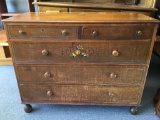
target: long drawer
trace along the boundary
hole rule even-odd
[[[154,30],[154,25],[150,24],[97,24],[93,25],[85,24],[75,24],[71,26],[70,24],[63,24],[60,26],[54,25],[32,24],[30,25],[15,25],[13,26],[11,25],[7,27],[8,31],[8,34],[9,38],[14,39],[36,39],[41,40],[45,38],[46,39],[50,39],[55,40],[53,39],[59,40],[76,39],[87,40],[85,39],[92,40],[131,40],[148,39],[152,39],[152,35]]]
[[[64,84],[115,84],[113,85],[120,84],[143,84],[146,76],[146,67],[140,66],[72,66],[66,65],[68,66],[62,65],[45,66],[43,65],[35,66],[31,65],[33,66],[17,66],[17,69],[19,78],[19,82],[27,82],[46,83],[51,82],[55,83]]]
[[[51,86],[43,85],[35,85],[31,84],[33,85],[20,85],[22,101],[23,102],[27,101],[28,102],[32,102],[59,103],[77,103],[75,104],[81,103],[85,104],[86,103],[92,104],[93,103],[106,104],[110,103],[119,104],[136,104],[140,102],[139,100],[141,97],[141,93],[142,91],[140,87],[127,87],[121,86],[123,87],[117,86],[116,87],[110,86],[90,86],[84,85],[86,86],[80,85],[73,85],[75,86],[69,85],[55,85]]]
[[[12,44],[14,57],[16,62],[18,63],[31,62],[35,64],[40,62],[47,63],[64,63],[75,62],[82,63],[80,62],[95,63],[106,63],[110,62],[111,63],[126,63],[131,64],[129,63],[136,64],[146,64],[147,62],[148,55],[150,48],[150,41],[125,41],[127,42],[121,41],[107,41],[105,42],[47,42],[13,42]]]

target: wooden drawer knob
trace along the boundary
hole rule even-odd
[[[52,91],[48,91],[47,93],[47,97],[48,95],[49,97],[53,95]]]
[[[93,36],[97,36],[98,34],[98,32],[97,31],[93,31]]]
[[[42,55],[46,56],[47,54],[48,56],[49,52],[47,49],[43,49],[45,50],[42,50]]]
[[[25,32],[23,30],[19,30],[19,34],[22,35],[24,35]]]
[[[119,55],[118,51],[114,50],[113,52],[112,50],[112,55],[116,57],[117,56]]]
[[[48,78],[52,75],[48,72],[45,72],[44,75],[45,78]]]
[[[67,35],[67,31],[66,30],[62,30],[61,33],[64,37],[65,36]]]
[[[142,31],[138,30],[140,31],[137,31],[138,36],[141,36],[142,35]]]
[[[114,79],[115,78],[118,76],[114,73],[111,73],[110,76],[110,78]]]
[[[110,92],[107,94],[111,97],[114,97],[114,93]]]

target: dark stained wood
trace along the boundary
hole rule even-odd
[[[103,12],[95,14],[96,13],[82,13],[28,13],[20,15],[4,20],[3,20],[12,56],[20,92],[22,103],[26,104],[25,111],[27,112],[31,112],[32,108],[29,104],[36,103],[61,104],[74,104],[97,105],[132,105],[137,106],[140,104],[150,60],[158,24],[158,20],[136,13],[107,13]]]
[[[28,4],[29,12],[35,12],[35,9],[33,4],[31,3],[35,1],[33,0],[28,0]]]
[[[24,110],[26,113],[30,113],[32,110],[32,106],[30,104],[26,104],[24,108]]]
[[[7,13],[8,11],[6,3],[6,0],[1,0],[0,3],[0,20],[5,19],[3,18],[8,18],[3,16],[2,17],[2,13]]]
[[[1,0],[0,3],[0,14],[6,12],[8,12],[6,2],[6,0]],[[0,17],[1,17],[1,16],[0,15]]]

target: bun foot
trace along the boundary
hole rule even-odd
[[[132,115],[136,115],[138,112],[138,107],[137,106],[134,106],[130,107],[130,112]]]
[[[26,113],[30,113],[32,110],[32,106],[30,104],[26,104],[24,108],[24,110]]]

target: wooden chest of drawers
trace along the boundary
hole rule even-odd
[[[158,21],[144,15],[136,13],[108,13],[102,12],[92,13],[82,13],[27,13],[11,18],[3,20],[7,35],[17,78],[17,82],[19,87],[22,103],[26,104],[25,111],[29,113],[32,109],[30,104],[35,103],[61,104],[108,105],[126,105],[131,106],[131,113],[136,114],[138,105],[140,104],[150,60],[157,28]]]

